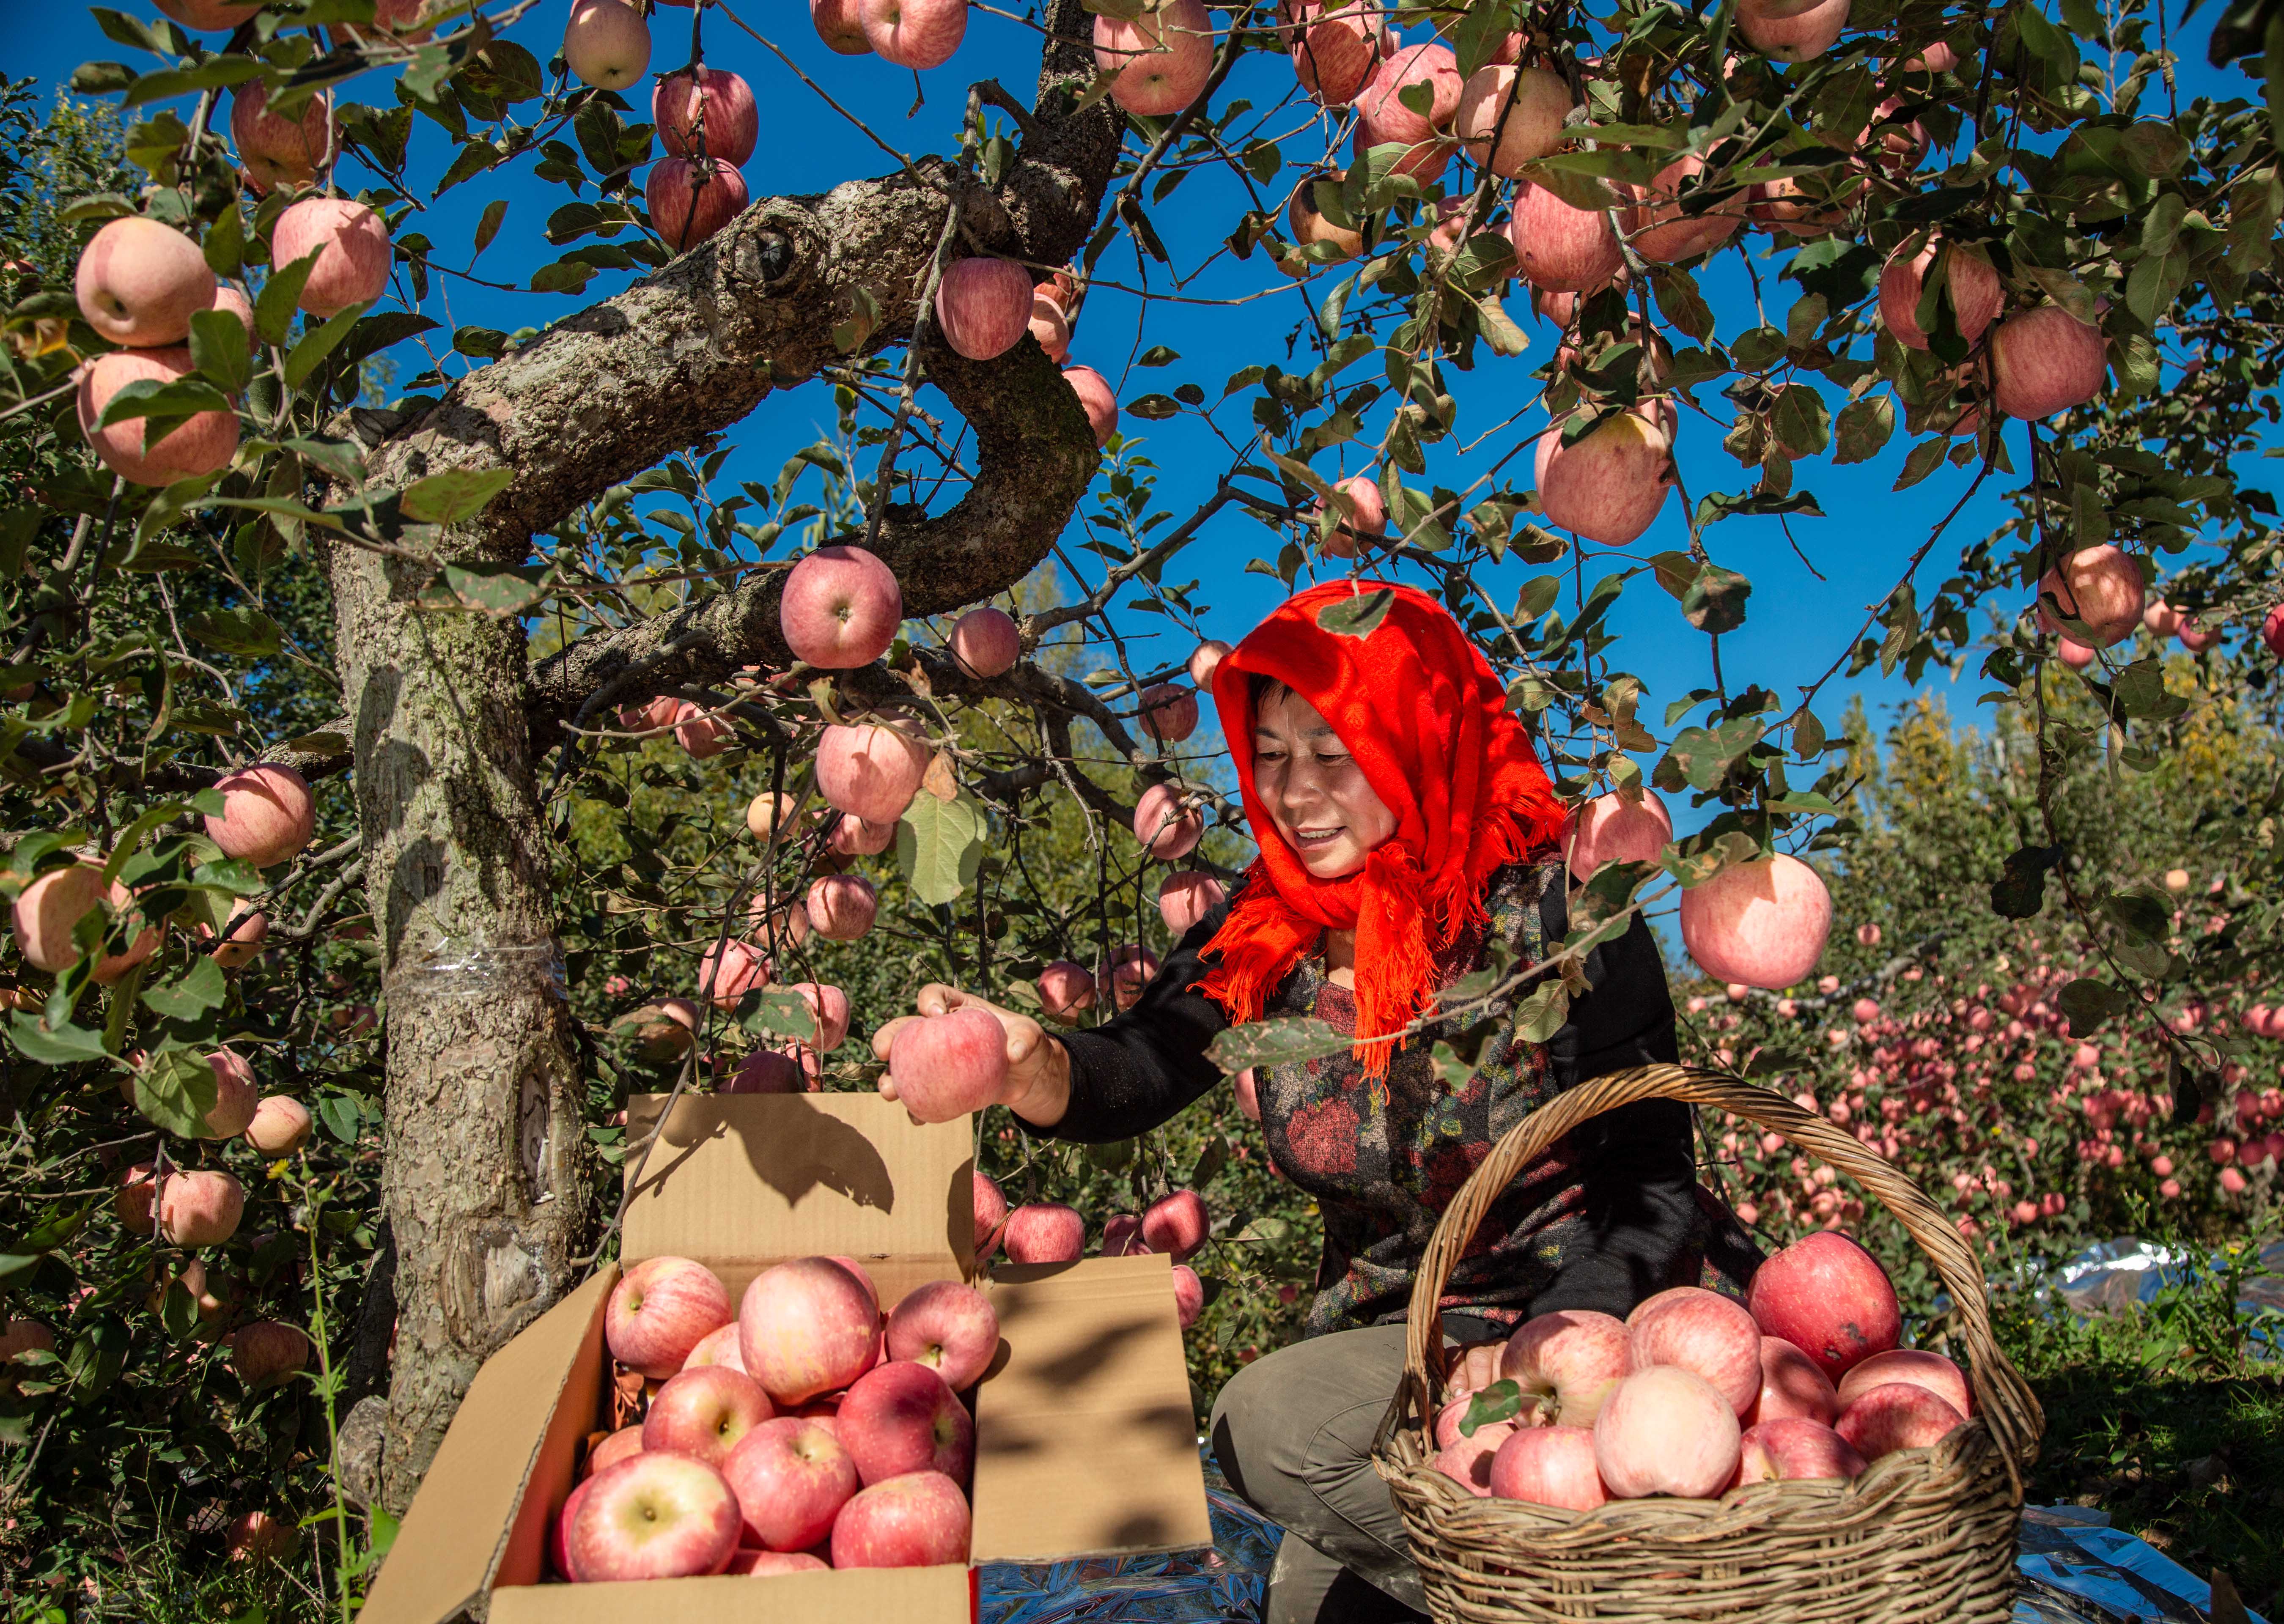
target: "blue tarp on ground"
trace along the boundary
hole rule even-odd
[[[1261,1599],[1281,1532],[1230,1492],[1207,1452],[1204,1465],[1216,1544],[1212,1550],[1040,1565],[986,1565],[981,1573],[982,1624],[1258,1624]],[[2159,1620],[2203,1624],[2210,1587],[2145,1542],[2108,1526],[2104,1514],[2075,1507],[2032,1508],[2026,1511],[2014,1624],[2155,1624]]]

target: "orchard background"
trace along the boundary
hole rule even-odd
[[[2284,1393],[2233,1306],[2252,1243],[2276,1236],[2284,1105],[2267,1013],[2279,948],[2276,505],[2260,481],[2275,422],[2278,9],[1855,2],[1831,47],[1793,64],[1764,55],[1766,6],[1167,7],[1164,57],[1106,87],[1092,43],[1137,4],[935,7],[966,32],[941,66],[836,54],[798,11],[660,8],[645,73],[601,90],[559,62],[569,4],[279,0],[192,32],[147,6],[15,17],[0,143],[1,792],[10,894],[89,853],[124,885],[55,975],[0,949],[9,1003],[0,1273],[12,1358],[0,1406],[0,1592],[27,1619],[347,1614],[475,1366],[607,1254],[628,1092],[719,1086],[802,1023],[779,989],[803,980],[845,988],[856,1020],[820,1086],[870,1088],[868,1033],[934,977],[1036,1003],[1041,969],[1169,941],[1155,898],[1171,869],[1231,878],[1248,854],[1213,730],[1154,738],[1139,699],[1306,580],[1390,575],[1436,591],[1476,633],[1569,795],[1658,791],[1682,833],[1657,866],[1605,870],[1570,946],[1641,907],[1669,937],[1688,1054],[1805,1096],[1904,1166],[1977,1238],[2052,1424],[2034,1494],[2090,1500],[2273,1612],[2284,1564]],[[1010,1188],[1105,1215],[1193,1185],[1218,1217],[1191,1356],[1199,1396],[1293,1332],[1314,1266],[1314,1226],[1225,1091],[1145,1142],[1078,1155],[983,1121],[981,1163]],[[78,426],[75,371],[106,349],[72,292],[82,246],[129,213],[178,227],[249,301],[260,341],[246,357],[196,327],[184,378],[124,394],[103,435],[230,414],[228,465],[163,486],[115,480]],[[1736,994],[1695,974],[1672,926],[1678,894],[1773,849],[1811,858],[1832,887],[1836,927],[1811,979]],[[1992,340],[1952,295],[1902,304],[1930,347],[1906,348],[1876,308],[1882,266],[1936,230],[1959,282],[2100,326],[2100,394],[2026,421],[1995,408]],[[801,797],[822,727],[885,706],[939,752],[894,848],[844,861],[817,823],[766,845],[745,824],[755,795]],[[750,82],[761,113],[745,208],[685,246],[653,124],[653,88],[697,54]],[[1807,1225],[1845,1224],[1881,1253],[1939,1341],[1941,1307],[1899,1234],[1823,1170],[1739,1124],[1704,1123],[1706,1176],[1777,1245]],[[1122,406],[1107,439],[1033,337],[986,361],[955,355],[927,313],[944,265],[979,255],[1061,277],[1071,349]],[[862,669],[799,667],[776,614],[785,567],[816,544],[856,541],[899,576],[905,638]],[[308,192],[363,199],[394,243],[385,289],[321,316],[273,262],[279,215]],[[2087,1242],[2131,1232],[2234,1261],[2140,1313],[2077,1323],[2041,1299],[2045,1270]],[[1443,150],[1457,82],[1520,53],[1579,106],[1514,176]],[[204,833],[216,777],[266,758],[316,786],[315,838],[270,870],[224,860]],[[2097,657],[2031,614],[2042,573],[2111,545],[2189,622],[2126,613]],[[1678,489],[1662,494],[1612,457],[1588,494],[1656,504],[1639,535],[1538,499],[1537,441],[1553,425],[1583,467],[1622,433],[1671,447]],[[235,1176],[246,1208],[228,1240],[184,1251],[137,1230],[121,1184],[156,1162]],[[201,1136],[223,1044],[313,1122],[291,1155]],[[1301,83],[1381,25],[1454,54],[1441,87],[1404,89],[1408,55],[1358,113]],[[1545,233],[1506,229],[1518,204],[1579,229],[1637,228],[1618,290],[1561,304]],[[858,941],[790,941],[789,906],[836,866],[878,885],[879,922]],[[1155,783],[1194,796],[1213,829],[1173,865],[1145,858],[1132,812]],[[979,679],[944,652],[955,617],[989,603],[1021,621],[1023,661]],[[773,954],[776,987],[703,1000],[700,963],[732,938]],[[300,168],[237,109],[254,97],[339,131]],[[258,909],[262,953],[224,972],[207,933]],[[157,929],[154,949],[122,979],[98,980],[91,958]],[[1132,112],[1157,66],[1189,78],[1173,108]]]

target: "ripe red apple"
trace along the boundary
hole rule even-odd
[[[1177,1263],[1171,1269],[1179,1328],[1185,1331],[1194,1323],[1205,1305],[1204,1285],[1201,1277],[1188,1265]]]
[[[1068,363],[1072,329],[1070,318],[1060,304],[1035,290],[1027,327],[1046,355],[1059,364]]]
[[[832,1428],[815,1420],[786,1417],[763,1422],[732,1448],[722,1468],[741,1508],[746,1542],[772,1552],[805,1552],[825,1542],[839,1512],[861,1486],[856,1466]]]
[[[1210,1217],[1203,1198],[1195,1191],[1181,1189],[1153,1203],[1141,1216],[1140,1231],[1147,1249],[1170,1256],[1176,1262],[1185,1261],[1204,1245],[1210,1233]]]
[[[966,20],[966,0],[862,0],[859,13],[864,31],[873,51],[896,66],[915,70],[936,67],[950,59],[963,41]]]
[[[245,1133],[254,1120],[262,1099],[252,1069],[243,1058],[225,1047],[207,1057],[217,1089],[215,1103],[205,1114],[199,1137],[215,1141],[225,1140]]]
[[[1179,113],[1195,100],[1211,74],[1216,52],[1212,22],[1201,0],[1165,0],[1155,11],[1146,10],[1129,20],[1098,13],[1093,27],[1093,49],[1099,71],[1118,74],[1109,91],[1112,99],[1129,112],[1159,118]]]
[[[1320,183],[1338,188],[1344,180],[1344,171],[1329,168],[1319,175],[1305,177],[1295,188],[1287,204],[1287,215],[1294,242],[1301,248],[1326,244],[1336,251],[1333,257],[1290,255],[1279,263],[1287,274],[1300,279],[1324,264],[1356,258],[1364,249],[1362,231],[1352,226],[1338,224],[1324,209],[1317,194]]]
[[[550,1524],[549,1555],[551,1571],[562,1580],[576,1582],[581,1577],[571,1566],[568,1545],[568,1533],[590,1482],[583,1479],[574,1485],[563,1505]]]
[[[152,418],[132,418],[102,427],[101,418],[119,392],[131,383],[146,380],[170,384],[195,371],[186,347],[110,351],[84,364],[79,372],[76,400],[77,419],[89,445],[109,470],[136,484],[160,486],[210,473],[228,466],[236,454],[240,432],[235,413],[216,409],[195,413],[146,444],[146,429],[153,426]]]
[[[153,0],[159,11],[184,27],[203,32],[233,29],[259,12],[264,0]]]
[[[835,545],[817,549],[801,560],[787,575],[779,606],[780,630],[796,659],[824,669],[849,669],[868,665],[886,652],[896,637],[903,614],[901,589],[893,573],[873,554],[857,546]]]
[[[234,91],[229,128],[242,166],[261,191],[289,188],[309,183],[338,150],[338,129],[330,93],[322,92],[311,98],[294,118],[281,117],[268,111],[268,87],[262,78],[241,82]]]
[[[677,254],[707,241],[745,209],[749,199],[743,175],[728,160],[717,158],[698,159],[669,156],[653,164],[645,183],[645,201],[655,231]]]
[[[1836,1400],[1843,1412],[1873,1388],[1895,1382],[1921,1386],[1944,1401],[1962,1417],[1972,1416],[1975,1408],[1969,1381],[1958,1365],[1945,1356],[1924,1350],[1892,1348],[1865,1359],[1842,1377]]]
[[[1491,1495],[1490,1472],[1498,1451],[1517,1430],[1507,1423],[1494,1423],[1479,1426],[1472,1437],[1459,1436],[1439,1452],[1434,1463],[1435,1468],[1470,1490],[1475,1496],[1487,1498]]]
[[[979,1112],[997,1100],[1007,1078],[1006,1034],[997,1015],[973,1005],[939,1014],[909,1019],[896,1027],[889,1058],[889,1069],[907,1109],[926,1122],[947,1121],[963,1113]]]
[[[1656,1294],[1637,1306],[1626,1322],[1628,1356],[1634,1370],[1670,1365],[1691,1371],[1723,1394],[1740,1417],[1756,1402],[1762,1386],[1761,1331],[1746,1308],[1729,1298],[1700,1287],[1677,1287]]]
[[[1144,690],[1139,697],[1137,717],[1143,730],[1155,739],[1164,743],[1180,743],[1194,733],[1200,714],[1196,692],[1172,683],[1160,683]]]
[[[1177,940],[1203,920],[1226,900],[1226,892],[1218,880],[1208,874],[1185,871],[1169,874],[1161,883],[1157,899],[1162,918]]]
[[[1535,287],[1576,293],[1590,292],[1611,281],[1624,267],[1623,253],[1606,212],[1576,208],[1547,189],[1524,180],[1518,184],[1508,235],[1516,253],[1516,272]]]
[[[829,941],[841,941],[859,940],[870,931],[877,913],[877,895],[871,881],[851,875],[826,875],[812,882],[804,904],[815,933]]]
[[[1234,1075],[1232,1085],[1241,1113],[1248,1120],[1257,1123],[1262,1120],[1258,1095],[1258,1087],[1253,1068],[1249,1067]]]
[[[851,1018],[850,1006],[847,993],[838,986],[805,981],[793,984],[788,989],[800,995],[809,1009],[817,1030],[806,1043],[819,1053],[830,1053],[845,1041]]]
[[[1076,1209],[1062,1204],[1024,1205],[1010,1212],[1004,1232],[1004,1243],[1009,1261],[1018,1263],[1044,1263],[1076,1261],[1083,1255],[1085,1220]]]
[[[1812,1234],[1777,1253],[1759,1266],[1750,1284],[1747,1301],[1763,1331],[1793,1345],[1812,1358],[1828,1378],[1836,1381],[1866,1359],[1896,1347],[1901,1332],[1900,1308],[1893,1285],[1879,1262],[1846,1235],[1829,1231]]]
[[[335,25],[342,39],[354,43],[387,43],[421,44],[433,38],[435,30],[428,17],[444,12],[452,0],[377,0],[374,21],[369,25],[348,23]]]
[[[946,342],[960,355],[974,361],[989,361],[1013,348],[1029,330],[1034,295],[1029,272],[1014,262],[987,255],[960,259],[946,269],[938,284],[935,307],[937,323]]]
[[[1557,1310],[1534,1316],[1518,1328],[1499,1354],[1497,1378],[1517,1382],[1526,1404],[1519,1424],[1529,1427],[1591,1428],[1617,1383],[1633,1368],[1628,1325],[1611,1316],[1590,1310]]]
[[[1850,0],[1740,0],[1736,20],[1740,30],[1753,48],[1779,61],[1795,63],[1814,59],[1832,48],[1847,25]]]
[[[1370,82],[1382,56],[1384,34],[1378,12],[1357,0],[1347,0],[1342,4],[1320,9],[1310,7],[1310,14],[1292,30],[1288,49],[1297,80],[1303,90],[1326,107],[1344,106],[1354,101]]]
[[[590,1582],[693,1576],[718,1573],[728,1565],[743,1524],[739,1501],[717,1468],[686,1456],[645,1452],[614,1464],[589,1480],[566,1539],[567,1558],[576,1573]]]
[[[971,1175],[973,1188],[974,1257],[980,1261],[998,1250],[1009,1209],[1004,1191],[993,1179],[978,1172]]]
[[[1585,878],[1610,862],[1655,862],[1672,838],[1672,824],[1659,796],[1645,788],[1638,803],[1615,792],[1594,798],[1569,812],[1561,838],[1569,871],[1576,877]]]
[[[1828,1425],[1809,1417],[1789,1417],[1762,1420],[1742,1433],[1736,1485],[1766,1481],[1853,1479],[1867,1469],[1865,1458]]]
[[[1112,1214],[1105,1220],[1097,1254],[1107,1257],[1150,1254],[1153,1250],[1141,1237],[1141,1219],[1137,1214],[1120,1213]]]
[[[1704,158],[1692,153],[1678,158],[1660,169],[1645,190],[1628,189],[1637,201],[1627,215],[1629,239],[1636,253],[1647,262],[1672,264],[1713,251],[1727,241],[1743,223],[1747,199],[1742,191],[1697,212],[1691,212],[1681,200],[1683,193],[1703,184]]]
[[[1084,967],[1069,961],[1055,961],[1040,972],[1037,986],[1044,1012],[1052,1019],[1068,1023],[1076,1013],[1093,1008],[1098,995],[1094,977]]]
[[[708,1267],[688,1258],[659,1256],[639,1261],[629,1267],[613,1290],[606,1311],[605,1339],[612,1356],[627,1367],[653,1379],[666,1379],[681,1370],[691,1352],[706,1335],[733,1319],[726,1288]]]
[[[1718,1495],[1732,1480],[1740,1459],[1740,1431],[1736,1406],[1725,1394],[1693,1372],[1671,1364],[1637,1370],[1621,1380],[1602,1409],[1593,1429],[1597,1471],[1613,1498],[1639,1498],[1658,1494],[1703,1499]]]
[[[970,1540],[970,1513],[966,1499],[957,1484],[939,1472],[913,1472],[867,1486],[850,1499],[833,1526],[832,1565],[837,1569],[949,1565],[966,1563]]]
[[[1183,807],[1180,791],[1166,784],[1152,784],[1141,792],[1132,821],[1135,836],[1152,857],[1171,862],[1187,855],[1200,843],[1205,827],[1201,812]]]
[[[301,309],[326,319],[352,306],[372,301],[387,290],[395,250],[382,218],[366,205],[346,199],[314,197],[293,205],[277,220],[272,237],[272,258],[278,266],[292,265],[314,254],[317,257],[299,297]]]
[[[885,1349],[889,1361],[913,1362],[935,1371],[950,1389],[963,1390],[979,1379],[996,1355],[999,1339],[997,1315],[982,1293],[959,1282],[930,1282],[904,1295],[889,1315],[885,1333]]]
[[[2272,655],[2280,660],[2284,660],[2284,603],[2272,606],[2264,618],[2261,631],[2262,641]]]
[[[615,91],[630,89],[645,74],[653,48],[649,28],[639,11],[620,0],[575,0],[563,37],[562,54],[572,74],[583,83],[601,90]]]
[[[1232,644],[1218,639],[1210,639],[1201,643],[1189,658],[1185,669],[1193,683],[1201,691],[1210,691],[1215,674],[1222,660],[1234,651]]]
[[[192,1247],[223,1244],[235,1233],[244,1211],[244,1190],[233,1175],[211,1169],[175,1172],[167,1177],[155,1202],[157,1229],[176,1246]]]
[[[1656,518],[1673,483],[1671,418],[1659,403],[1632,409],[1607,419],[1572,445],[1563,446],[1559,425],[1540,437],[1534,455],[1539,505],[1549,522],[1605,545],[1624,546],[1640,536]]]
[[[800,1572],[829,1571],[830,1565],[822,1558],[809,1552],[787,1552],[759,1551],[742,1548],[733,1554],[731,1563],[724,1571],[726,1574],[764,1577]]]
[[[627,1031],[634,1039],[639,1057],[647,1064],[665,1064],[688,1050],[700,1019],[699,1007],[688,999],[671,998],[637,1007],[614,1022],[614,1027]]]
[[[970,612],[955,623],[948,641],[950,649],[960,668],[976,677],[987,679],[1001,675],[1013,667],[1021,654],[1021,630],[1012,617],[997,608],[983,607]]]
[[[591,1445],[583,1466],[584,1475],[589,1478],[600,1473],[617,1463],[643,1452],[643,1425],[637,1422],[611,1433]]]
[[[877,855],[893,845],[897,824],[896,821],[882,822],[867,820],[853,815],[844,815],[835,819],[827,839],[828,849],[843,857]]]
[[[1931,238],[1913,254],[1907,254],[1908,242],[1889,257],[1880,278],[1878,307],[1882,324],[1897,341],[1912,349],[1927,350],[1930,340],[1917,324],[1916,313],[1924,291],[1924,280],[1943,245],[1939,238]],[[1945,284],[1959,332],[1969,345],[1977,341],[2001,308],[2005,293],[1996,270],[1983,259],[1953,247],[1945,256]]]
[[[958,1397],[935,1369],[914,1362],[893,1359],[874,1368],[851,1385],[836,1414],[837,1434],[867,1486],[914,1472],[934,1471],[964,1485],[972,1472],[974,1452],[974,1422]]]
[[[214,787],[223,796],[224,812],[205,816],[205,831],[227,856],[251,862],[258,869],[269,869],[294,856],[306,847],[314,836],[314,801],[308,784],[295,770],[282,764],[265,762],[220,777]]]
[[[278,1386],[307,1368],[312,1348],[308,1336],[297,1327],[264,1319],[238,1328],[224,1339],[231,1370],[250,1391]]]
[[[730,722],[693,703],[684,702],[678,705],[675,717],[674,734],[677,744],[693,759],[705,760],[723,753],[735,739],[735,728]]]
[[[1764,1422],[1795,1418],[1808,1419],[1828,1427],[1839,1414],[1840,1403],[1829,1377],[1814,1360],[1795,1345],[1779,1338],[1764,1335],[1761,1341],[1762,1378],[1759,1395],[1744,1417],[1748,1427]]]
[[[2000,322],[1989,336],[1989,351],[1995,405],[2008,416],[2034,420],[2091,402],[2101,393],[2106,368],[2106,341],[2100,328],[2085,324],[2058,305],[2045,305],[2015,314]]]
[[[2039,579],[2037,619],[2040,630],[2057,635],[2064,629],[2064,616],[2086,625],[2093,647],[2108,648],[2131,636],[2146,605],[2146,586],[2142,566],[2137,559],[2113,544],[2104,543],[2076,550],[2061,564],[2050,569]]]
[[[1087,366],[1070,366],[1063,368],[1061,376],[1077,397],[1095,433],[1099,447],[1105,447],[1118,427],[1118,408],[1115,392],[1099,372]]]
[[[653,117],[662,147],[671,156],[697,156],[702,144],[704,155],[740,166],[754,154],[758,135],[758,111],[751,86],[738,74],[719,68],[684,68],[661,76],[653,88]]]
[[[115,913],[132,906],[132,897],[120,886],[104,886],[98,863],[86,862],[45,872],[26,886],[12,907],[12,924],[19,951],[35,968],[51,972],[66,969],[80,956],[72,935],[80,919],[107,897]],[[157,932],[144,932],[130,952],[102,959],[98,979],[106,979],[102,971],[116,964],[119,975],[156,947]]]
[[[861,0],[809,0],[810,15],[815,30],[821,40],[835,53],[847,56],[871,54],[873,47],[865,34],[861,13]]]
[[[1832,902],[1823,881],[1807,863],[1779,853],[1769,858],[1734,865],[1683,894],[1680,915],[1684,943],[1695,962],[1714,980],[1772,989],[1787,988],[1811,973],[1819,957],[1831,926]]]
[[[669,1378],[651,1399],[643,1426],[643,1450],[681,1454],[720,1468],[733,1447],[752,1430],[774,1417],[774,1409],[766,1394],[743,1370],[716,1363],[684,1369]]]
[[[1588,1426],[1561,1425],[1518,1430],[1503,1441],[1491,1459],[1488,1487],[1492,1496],[1576,1511],[1592,1511],[1609,1499],[1595,1463],[1594,1433]]]
[[[769,960],[745,942],[731,939],[707,949],[700,956],[698,981],[699,991],[722,1010],[733,1010],[748,993],[767,988],[770,981],[773,969]]]
[[[810,1257],[781,1263],[760,1274],[747,1288],[739,1314],[742,1363],[778,1406],[793,1405],[848,1386],[872,1367],[880,1346],[878,1302],[868,1284],[831,1258]]]
[[[733,1320],[709,1332],[693,1347],[684,1362],[684,1370],[718,1366],[744,1371],[737,1323]]]
[[[1893,1452],[1933,1446],[1967,1422],[1964,1415],[1929,1388],[1909,1382],[1891,1382],[1860,1391],[1843,1409],[1834,1431],[1867,1461],[1876,1461]]]
[[[1111,967],[1111,980],[1115,1004],[1122,1011],[1131,1007],[1157,972],[1160,964],[1155,955],[1134,944],[1128,944],[1114,951]]]
[[[747,827],[755,839],[767,844],[774,844],[795,810],[794,797],[781,792],[763,792],[751,800],[746,813]]]
[[[260,956],[270,925],[267,913],[256,912],[237,914],[225,923],[221,941],[208,956],[227,971],[241,968]]]
[[[2057,640],[2056,656],[2067,666],[2073,669],[2082,670],[2092,664],[2097,656],[2097,651],[2085,644],[2077,643],[2065,636]]]
[[[1441,43],[1423,43],[1401,48],[1383,60],[1355,103],[1361,121],[1358,140],[1366,147],[1393,144],[1412,148],[1420,165],[1412,168],[1412,158],[1398,162],[1396,172],[1428,177],[1447,160],[1452,144],[1442,138],[1451,131],[1462,98],[1464,85],[1453,51]],[[1404,90],[1424,83],[1431,90],[1428,110],[1423,116],[1401,98]]]
[[[198,244],[185,234],[160,222],[139,216],[112,219],[82,248],[74,272],[75,296],[82,315],[96,332],[113,344],[147,347],[176,345],[187,338],[192,315],[214,307],[218,286]]]
[[[1348,497],[1350,505],[1347,517],[1334,529],[1321,537],[1318,550],[1327,558],[1347,558],[1356,557],[1361,542],[1366,538],[1376,543],[1385,537],[1387,524],[1384,497],[1377,483],[1370,475],[1360,474],[1340,480],[1333,488]],[[1323,511],[1323,504],[1314,504],[1311,514]]]
[[[875,824],[895,825],[917,792],[932,755],[926,745],[902,728],[878,723],[827,726],[820,740],[816,760],[819,793],[835,808]]]
[[[1524,165],[1553,151],[1562,143],[1564,121],[1572,105],[1568,86],[1560,75],[1537,66],[1520,67],[1493,62],[1476,70],[1462,85],[1451,127],[1474,160],[1501,177],[1516,178]],[[1498,139],[1495,152],[1491,142],[1495,132]]]
[[[248,1143],[265,1156],[277,1157],[289,1154],[307,1141],[313,1127],[309,1111],[290,1097],[271,1094],[262,1097],[244,1133]]]
[[[226,1526],[223,1536],[226,1557],[231,1562],[283,1562],[293,1557],[300,1545],[300,1529],[259,1511],[241,1513]]]

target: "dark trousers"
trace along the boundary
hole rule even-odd
[[[1224,1386],[1214,1408],[1210,1435],[1221,1470],[1238,1494],[1287,1531],[1274,1568],[1264,1608],[1265,1624],[1391,1624],[1425,1618],[1425,1596],[1400,1514],[1371,1460],[1372,1443],[1403,1372],[1406,1327],[1396,1324],[1322,1336],[1289,1346],[1248,1365]],[[1491,1333],[1474,1319],[1450,1316],[1445,1339],[1477,1340]]]

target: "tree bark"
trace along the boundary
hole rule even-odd
[[[478,1366],[568,1288],[589,1206],[582,1076],[562,982],[534,757],[598,688],[688,630],[689,659],[640,672],[641,693],[720,675],[776,649],[776,574],[667,618],[591,639],[535,675],[518,625],[431,602],[433,566],[332,540],[326,552],[371,906],[382,940],[387,1051],[384,1203],[396,1249],[397,1331],[379,1486],[380,1503],[398,1511],[409,1501]],[[444,471],[509,468],[514,480],[481,513],[444,532],[405,538],[435,562],[498,571],[523,561],[533,539],[619,481],[745,417],[770,389],[802,381],[843,354],[834,332],[869,300],[880,324],[848,353],[874,351],[911,335],[926,268],[956,192],[968,248],[1055,265],[1086,240],[1115,162],[1123,122],[1106,103],[1070,112],[1094,74],[1079,0],[1053,0],[1036,101],[1015,160],[996,188],[932,160],[817,197],[763,199],[708,243],[471,375],[410,418],[358,413],[370,488],[385,491]],[[881,545],[916,614],[953,606],[1013,584],[1044,555],[1084,491],[1099,457],[1077,399],[1031,340],[989,367],[927,352],[931,375],[977,430],[978,472],[966,498],[945,516],[892,513]]]

